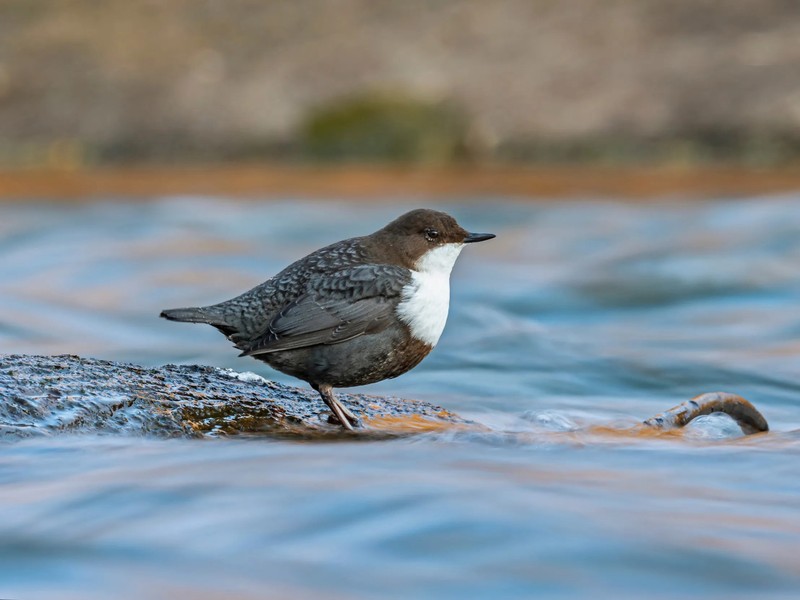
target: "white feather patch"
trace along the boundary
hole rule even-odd
[[[452,243],[440,246],[429,251],[418,260],[412,272],[412,282],[403,289],[403,298],[397,307],[397,315],[409,328],[413,337],[435,347],[443,331],[448,316],[450,291],[449,286],[450,273],[464,245]]]

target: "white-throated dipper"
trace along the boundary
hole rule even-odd
[[[417,209],[403,215],[373,234],[344,240],[318,250],[290,265],[272,278],[239,296],[212,306],[164,310],[160,316],[175,321],[204,323],[217,327],[241,352],[240,356],[254,356],[280,371],[308,382],[321,396],[343,427],[351,430],[358,418],[335,398],[333,388],[359,386],[399,376],[417,365],[435,346],[444,328],[449,308],[449,277],[455,261],[465,244],[494,238],[495,234],[466,232],[449,214],[428,209]]]

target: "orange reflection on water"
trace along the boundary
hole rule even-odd
[[[365,425],[371,429],[401,434],[408,433],[439,432],[453,430],[465,430],[474,427],[466,424],[431,419],[418,414],[411,415],[391,416],[378,416],[364,419]]]

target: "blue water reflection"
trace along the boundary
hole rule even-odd
[[[540,204],[491,201],[440,204],[470,230],[495,231],[498,239],[466,249],[453,272],[451,316],[439,346],[417,369],[400,378],[371,386],[365,391],[428,399],[493,426],[495,432],[434,434],[390,442],[315,444],[263,440],[167,441],[92,437],[33,440],[4,446],[0,462],[0,597],[79,597],[496,597],[790,597],[800,586],[800,322],[800,205],[794,197],[731,201],[635,204],[596,201]],[[140,202],[113,201],[75,206],[40,203],[0,207],[0,352],[73,353],[154,365],[170,362],[206,363],[293,381],[256,361],[241,359],[217,331],[157,319],[161,308],[215,302],[243,291],[320,245],[377,229],[405,209],[435,203],[424,201],[366,204],[290,200],[265,202],[185,198]],[[775,430],[766,436],[735,439],[729,423],[712,418],[676,440],[607,439],[583,432],[592,425],[634,422],[697,394],[718,389],[739,393],[756,403]]]

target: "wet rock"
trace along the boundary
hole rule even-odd
[[[68,355],[55,356],[1,355],[0,360],[0,437],[14,438],[70,432],[197,437],[242,434],[267,434],[277,436],[340,437],[347,434],[338,426],[327,424],[327,409],[315,392],[268,381],[258,376],[209,367],[169,365],[153,368]],[[466,422],[446,410],[426,403],[395,398],[338,393],[343,402],[364,420],[366,427],[356,433],[362,435],[383,436]]]
[[[328,422],[328,410],[314,391],[268,381],[254,374],[202,366],[169,365],[153,368],[75,356],[0,355],[0,438],[11,439],[71,432],[169,437],[211,437],[244,434],[322,439],[331,438],[379,438],[456,428],[478,432],[492,432],[489,428],[466,420],[438,406],[399,398],[337,393],[342,401],[362,419],[364,427],[350,433]],[[630,432],[643,430],[661,431],[681,428],[697,417],[714,413],[725,413],[732,417],[746,434],[768,431],[767,422],[754,406],[739,396],[718,392],[699,396],[647,420]]]

